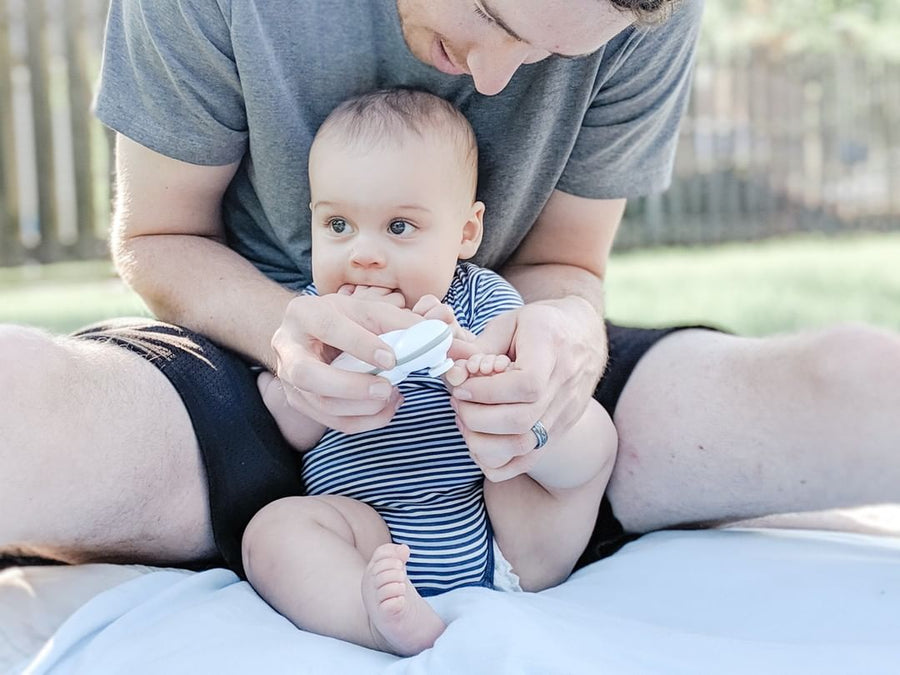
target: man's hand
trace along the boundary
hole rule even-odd
[[[418,315],[387,302],[373,302],[338,293],[321,296],[297,296],[288,306],[281,325],[272,337],[272,347],[276,355],[276,375],[282,382],[286,399],[291,407],[326,427],[346,433],[354,433],[383,427],[389,423],[402,401],[399,391],[382,378],[372,375],[342,371],[329,365],[340,352],[347,352],[362,360],[386,369],[392,368],[396,361],[392,349],[376,336],[389,331],[406,328],[422,320]]]
[[[497,317],[473,343],[455,342],[451,351],[452,358],[463,359],[479,352],[505,354],[515,362],[515,367],[491,377],[467,379],[456,364],[445,376],[452,389],[452,404],[457,413],[459,427],[473,456],[491,481],[505,480],[530,470],[536,458],[533,452],[536,440],[531,428],[539,419],[551,435],[566,430],[581,416],[605,367],[607,355],[604,323],[589,302],[577,297],[537,302]]]

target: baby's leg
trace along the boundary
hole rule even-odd
[[[277,610],[302,629],[347,640],[367,647],[410,656],[430,646],[446,627],[443,622],[409,582],[404,568],[409,552],[408,547],[392,544],[387,527],[374,510],[358,501],[339,496],[288,497],[266,506],[252,520],[245,531],[243,541],[243,560],[248,579],[260,595]]]
[[[546,446],[533,452],[545,453],[531,471],[502,482],[485,481],[484,489],[486,505],[498,545],[520,579],[523,590],[537,591],[559,584],[567,578],[588,543],[602,498],[612,471],[616,454],[617,436],[611,420],[600,404],[592,400],[582,417],[568,430],[551,438]]]

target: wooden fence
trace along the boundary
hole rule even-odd
[[[689,244],[764,237],[801,230],[900,229],[900,68],[851,56],[774,58],[759,52],[739,56],[705,57],[698,63],[690,107],[683,123],[673,186],[666,194],[632,201],[616,246],[620,248],[664,244]],[[111,189],[111,137],[89,114],[92,87],[98,70],[107,0],[0,0],[0,265],[104,257]]]
[[[617,244],[619,248],[666,244],[693,244],[767,237],[801,231],[900,230],[900,64],[874,62],[846,53],[832,57],[808,55],[776,58],[764,53],[747,53],[736,56],[703,58],[697,64],[691,100],[682,127],[672,188],[664,193],[630,203]]]
[[[107,0],[0,0],[0,265],[10,265],[30,261],[46,262],[58,260],[106,256],[105,235],[109,219],[111,144],[105,129],[90,116],[91,89],[98,70]]]

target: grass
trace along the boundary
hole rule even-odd
[[[759,335],[815,327],[842,321],[862,321],[900,330],[900,232],[832,237],[806,235],[783,239],[700,248],[643,250],[615,255],[610,263],[607,287],[607,314],[615,321],[640,325],[683,323],[711,323],[745,335]]]
[[[672,248],[616,253],[610,264],[607,288],[607,313],[613,320],[638,325],[704,323],[717,325],[743,334],[758,335],[818,326],[839,321],[864,321],[900,330],[900,233],[830,237],[807,235],[795,238],[697,248]],[[0,322],[16,322],[42,326],[54,331],[68,331],[103,317],[149,314],[141,301],[117,280],[108,262],[94,262],[0,269]]]
[[[118,316],[150,316],[149,312],[141,300],[117,278],[111,264],[107,260],[9,268],[0,268],[0,323],[21,323],[44,327],[55,332],[67,332],[102,318]]]

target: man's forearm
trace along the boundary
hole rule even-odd
[[[214,239],[188,235],[154,235],[131,238],[118,244],[115,257],[120,274],[141,297],[159,319],[199,332],[215,341],[267,366],[274,370],[274,354],[271,348],[271,337],[280,324],[287,305],[295,294],[268,279],[242,257]]]
[[[585,299],[601,318],[604,316],[604,287],[602,279],[587,270],[572,265],[554,264],[541,264],[537,265],[507,265],[500,273],[519,291],[526,303],[575,297]]]

